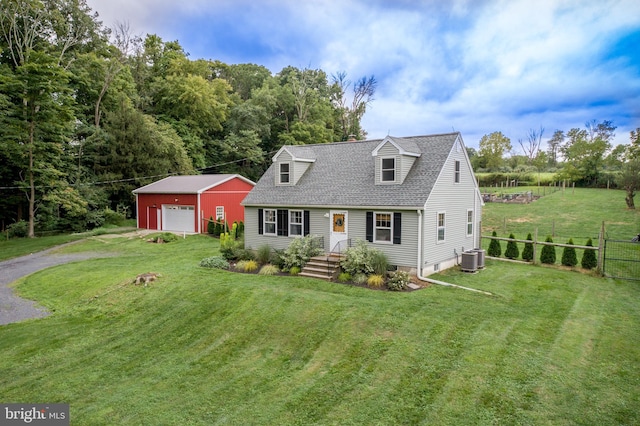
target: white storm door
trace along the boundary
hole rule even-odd
[[[330,213],[330,243],[329,250],[332,252],[344,252],[348,246],[348,211],[336,211],[332,210]]]

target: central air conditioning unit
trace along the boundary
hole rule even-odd
[[[486,251],[483,249],[474,249],[473,251],[477,252],[478,253],[477,264],[477,268],[479,269],[483,269],[485,266],[485,255]]]
[[[476,272],[478,268],[478,252],[472,250],[470,251],[466,251],[462,253],[461,270],[465,272]]]

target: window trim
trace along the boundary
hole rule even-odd
[[[436,222],[436,243],[439,244],[444,243],[446,240],[446,212],[444,211],[439,211],[438,213],[437,211]],[[440,225],[440,217],[442,214],[442,225]],[[442,240],[440,237],[440,232],[442,229]]]
[[[264,209],[263,212],[263,235],[272,236],[277,236],[277,209]],[[273,224],[273,232],[267,232],[267,224]],[[270,211],[273,215],[273,221],[269,221],[268,222],[267,217]]]
[[[278,164],[278,184],[283,185],[291,185],[292,179],[291,180],[292,171],[291,162],[281,162],[279,163]],[[288,171],[285,173],[283,173],[282,168],[283,164],[284,165],[288,166]],[[288,180],[284,183],[282,179],[283,175],[286,175]]]
[[[398,162],[396,156],[386,156],[384,157],[380,157],[380,182],[384,184],[391,184],[397,182],[397,164]],[[385,180],[384,175],[385,171],[388,172],[392,170],[393,172],[393,180]],[[393,169],[383,167],[385,160],[393,160]]]
[[[215,215],[216,213],[215,220],[217,221],[221,219],[222,220],[226,219],[225,218],[225,211],[224,206],[216,206]],[[221,209],[222,214],[218,214]]]
[[[304,236],[304,211],[302,210],[289,210],[289,236],[292,237]],[[294,222],[293,219],[292,213],[298,213],[300,214],[299,218],[301,222]],[[293,233],[293,226],[299,226],[300,228],[300,233],[298,234]]]
[[[473,235],[474,221],[474,213],[473,209],[467,209],[467,221],[466,232],[466,236],[469,237]]]
[[[386,211],[373,211],[373,242],[380,244],[393,244],[394,236],[394,213]],[[389,215],[389,227],[379,227],[377,223],[378,222],[377,217],[379,215],[384,215]],[[389,236],[389,240],[379,240],[377,237],[377,231],[380,229],[384,230],[388,229],[390,233]]]
[[[460,183],[461,173],[461,163],[459,160],[455,160],[454,165],[454,182],[455,184],[459,184]]]

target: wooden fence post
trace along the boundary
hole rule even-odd
[[[537,251],[538,233],[538,229],[536,226],[534,233],[533,255],[533,263],[534,265],[537,264]]]
[[[604,270],[603,266],[604,258],[604,239],[605,227],[605,223],[603,220],[601,227],[600,234],[599,232],[598,254],[598,259],[597,272],[602,275],[604,275]]]

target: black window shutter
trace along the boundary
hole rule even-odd
[[[306,209],[303,214],[303,234],[304,236],[309,235],[310,231],[310,212]]]
[[[401,244],[401,222],[402,224],[401,216],[402,216],[400,212],[395,212],[393,218],[394,216],[393,231],[393,244]]]
[[[288,210],[277,210],[277,235],[280,236],[288,236]]]
[[[373,212],[371,211],[367,211],[366,214],[366,240],[373,243],[374,223]]]
[[[263,226],[264,226],[263,215],[263,209],[258,209],[258,234],[261,235],[262,235],[264,231]]]

